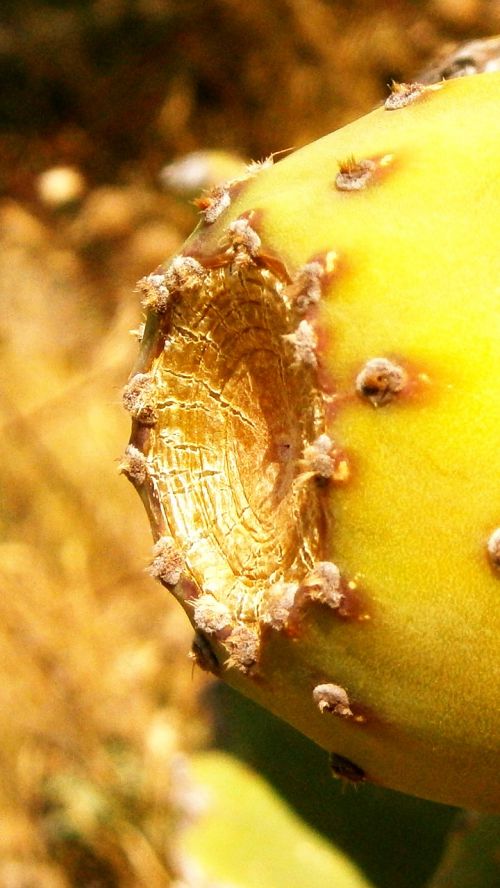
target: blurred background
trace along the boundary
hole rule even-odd
[[[372,885],[382,888],[416,888],[428,884],[454,811],[371,787],[348,793],[330,779],[324,752],[195,669],[188,657],[192,633],[182,612],[144,572],[150,556],[151,537],[139,498],[117,471],[130,423],[120,407],[120,393],[136,355],[133,331],[142,320],[134,283],[178,248],[197,221],[192,199],[203,186],[235,174],[243,163],[304,144],[369,110],[385,97],[390,80],[407,80],[457,42],[500,32],[500,2],[487,0],[77,0],[1,0],[0,13],[0,419],[5,450],[1,459],[0,646],[0,888],[163,888],[226,888],[256,884],[208,874],[207,852],[186,851],[186,837],[206,803],[195,776],[196,762],[230,762],[202,750],[222,750],[259,772],[296,813],[322,837],[349,855]],[[240,847],[240,864],[259,852],[258,840],[244,841],[241,824],[231,841]],[[261,888],[279,888],[283,876],[259,874]],[[228,770],[227,794],[238,793],[238,773]]]

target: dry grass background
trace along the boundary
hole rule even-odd
[[[2,540],[0,554],[0,733],[0,888],[129,888],[191,885],[176,851],[176,833],[188,815],[192,799],[184,775],[184,757],[211,738],[198,702],[206,678],[193,671],[187,656],[191,634],[183,616],[145,573],[151,539],[137,496],[116,471],[128,434],[128,421],[120,408],[120,391],[134,360],[136,345],[128,331],[140,321],[134,282],[177,248],[193,224],[194,210],[159,188],[160,166],[180,153],[202,147],[232,148],[251,158],[300,144],[369,109],[383,96],[386,80],[416,71],[444,42],[500,31],[500,2],[468,0],[322,2],[318,0],[212,0],[208,2],[153,0],[58,3],[7,1],[0,15],[0,71],[5,90],[0,95],[0,301]],[[39,197],[39,174],[55,163],[70,163],[80,170],[86,183],[81,197],[68,207],[52,208]]]
[[[10,201],[0,211],[2,304],[2,425],[5,448],[2,460],[4,541],[0,551],[1,762],[0,886],[51,885],[166,885],[173,865],[169,845],[178,792],[175,769],[179,767],[179,755],[204,739],[205,731],[197,716],[198,679],[186,658],[190,636],[182,616],[165,601],[166,594],[143,574],[150,547],[149,532],[132,491],[117,474],[117,460],[128,434],[128,424],[119,407],[120,390],[136,350],[127,331],[138,319],[131,279],[114,274],[115,304],[90,275],[65,234]]]

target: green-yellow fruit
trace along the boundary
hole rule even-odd
[[[122,465],[146,503],[156,541],[151,572],[174,591],[197,630],[195,653],[198,661],[332,751],[334,773],[358,782],[366,779],[413,794],[488,811],[500,810],[500,397],[500,74],[494,72],[425,87],[396,85],[385,107],[273,165],[269,161],[200,200],[204,219],[179,256],[140,284],[148,314],[139,362],[125,391],[125,404],[133,416],[133,434]]]
[[[326,884],[339,888],[371,888],[369,883],[343,853],[324,840],[297,817],[259,776],[227,755],[212,752],[200,755],[190,763],[195,785],[201,796],[201,811],[180,835],[181,853],[189,870],[200,871],[209,885],[225,885],[237,888],[260,888],[264,886],[295,888],[323,888]]]

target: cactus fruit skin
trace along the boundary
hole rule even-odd
[[[298,728],[331,753],[334,775],[359,783],[367,780],[422,797],[491,812],[500,810],[500,574],[496,531],[500,525],[498,377],[500,373],[500,166],[498,113],[500,74],[491,73],[431,85],[396,85],[386,106],[284,159],[215,190],[201,201],[202,221],[177,258],[141,283],[147,320],[138,363],[124,394],[134,427],[121,470],[133,481],[148,511],[156,543],[152,571],[182,603],[197,632],[194,657],[202,665]]]

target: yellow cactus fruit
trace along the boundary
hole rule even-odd
[[[433,84],[395,84],[384,107],[278,162],[252,166],[248,175],[216,188],[199,202],[203,219],[179,256],[139,283],[148,316],[139,361],[124,393],[134,423],[122,466],[146,504],[156,541],[150,572],[173,591],[196,628],[194,655],[199,663],[295,726],[332,753],[333,774],[358,783],[366,780],[431,799],[486,811],[500,811],[500,398],[500,76],[498,72]]]

